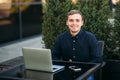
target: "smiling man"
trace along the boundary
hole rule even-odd
[[[90,32],[83,30],[82,27],[84,23],[84,19],[82,13],[78,10],[70,10],[72,11],[68,12],[66,23],[67,27],[68,25],[69,30],[59,35],[59,36],[55,43],[54,47],[52,51],[53,59],[61,60],[61,59],[65,61],[70,61],[87,62],[92,62],[97,63],[102,62],[102,55],[100,53],[98,42],[95,36],[95,35]]]
[[[58,38],[55,43],[54,47],[52,51],[52,56],[53,60],[60,60],[73,62],[72,61],[80,62],[84,62],[101,63],[102,61],[102,53],[101,55],[100,50],[98,42],[95,36],[95,35],[90,32],[83,30],[82,27],[84,23],[84,19],[82,13],[78,10],[70,10],[72,11],[68,12],[66,23],[66,24],[68,27],[68,31],[64,31],[66,32],[60,34],[58,37]],[[89,78],[88,80],[94,80]],[[71,79],[70,77],[69,80]]]

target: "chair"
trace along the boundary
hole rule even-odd
[[[98,40],[101,51],[102,56],[103,56],[104,48],[104,41],[99,41]],[[105,62],[103,60],[102,67],[105,65]]]
[[[101,51],[102,56],[103,56],[104,46],[104,41],[99,41],[98,40]],[[102,80],[102,68],[105,64],[104,60],[102,64],[101,63],[102,66],[100,70],[99,71],[99,80]]]
[[[101,51],[102,56],[103,56],[104,46],[104,41],[98,41]]]

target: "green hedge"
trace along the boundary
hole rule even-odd
[[[112,29],[111,34],[112,32],[111,38],[112,39],[108,41],[108,44],[111,44],[109,46],[110,50],[109,48],[109,54],[106,55],[113,59],[119,59],[120,61],[120,36],[119,38],[120,34],[120,2],[119,0],[119,4],[116,5],[115,9],[115,13],[113,17],[115,18],[115,23],[113,28]]]
[[[112,26],[108,20],[111,16],[112,11],[111,13],[109,6],[109,0],[78,0],[77,4],[73,5],[71,2],[71,0],[46,0],[47,4],[46,5],[47,9],[45,14],[44,15],[43,20],[43,24],[42,29],[43,39],[45,43],[45,47],[48,48],[52,49],[55,41],[57,37],[59,34],[67,29],[66,24],[66,18],[67,12],[71,10],[72,9],[76,9],[80,10],[83,14],[85,18],[85,26],[84,24],[83,28],[94,33],[98,39],[98,40],[102,40],[105,41],[104,56],[106,59],[111,58],[110,54],[120,55],[120,52],[118,50],[116,51],[113,50],[116,49],[117,43],[116,45],[116,40],[120,40],[119,36],[118,38],[118,33],[120,33],[118,29],[115,30]],[[117,48],[120,48],[119,44]],[[118,26],[118,24],[116,25]],[[120,27],[116,27],[118,28]],[[117,32],[117,36],[116,34]]]

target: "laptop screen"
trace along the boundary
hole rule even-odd
[[[54,72],[53,69],[53,68],[57,68],[56,69],[55,71],[61,69],[65,68],[63,67],[65,66],[59,66],[53,67],[52,63],[51,50],[50,49],[36,48],[24,47],[23,49],[22,47],[24,61],[25,65],[26,70],[27,69],[34,70],[45,71],[50,72]]]

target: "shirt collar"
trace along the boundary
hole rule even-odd
[[[68,31],[68,37],[70,38],[74,38],[78,39],[82,34],[83,30],[82,32],[82,28],[77,35],[73,37],[70,33],[70,31]]]

